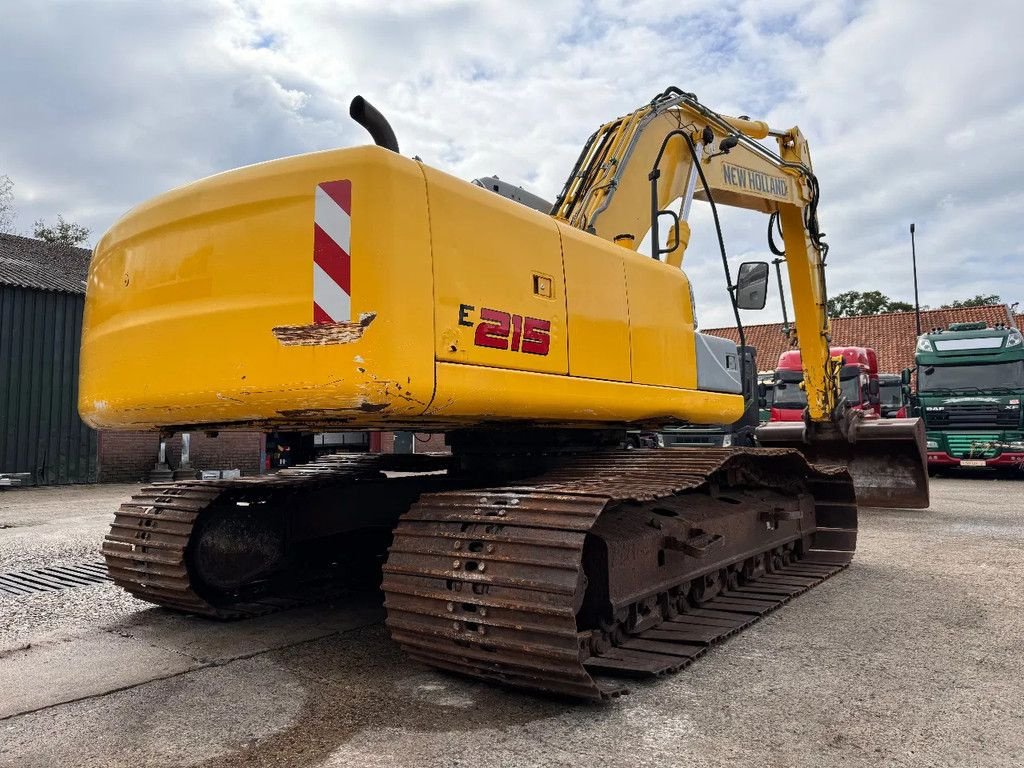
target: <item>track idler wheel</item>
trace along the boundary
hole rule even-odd
[[[285,537],[282,524],[276,520],[245,507],[234,507],[215,514],[204,523],[192,545],[191,559],[199,581],[219,592],[232,592],[271,574],[285,560]]]

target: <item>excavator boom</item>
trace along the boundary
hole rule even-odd
[[[797,127],[777,131],[761,121],[720,115],[699,102],[694,94],[670,88],[636,111],[602,126],[591,136],[554,206],[555,217],[631,249],[639,248],[648,229],[660,254],[673,266],[681,266],[689,239],[688,213],[693,199],[770,213],[769,234],[777,226],[782,232],[785,259],[795,316],[790,343],[800,348],[808,406],[804,424],[765,425],[756,432],[761,445],[799,448],[813,461],[849,467],[863,505],[919,508],[928,507],[928,485],[923,428],[917,419],[868,421],[847,409],[840,396],[839,375],[840,361],[830,358],[830,333],[824,268],[828,248],[818,224],[819,186],[812,169],[807,141]],[[666,249],[659,240],[658,218],[663,211],[675,218]],[[759,143],[770,136],[777,142],[777,152]],[[678,210],[664,211],[668,203],[679,200]],[[730,296],[735,304],[735,286],[730,284]]]

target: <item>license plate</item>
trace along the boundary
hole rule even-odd
[[[986,460],[982,459],[962,459],[960,463],[961,466],[970,467],[986,467]]]

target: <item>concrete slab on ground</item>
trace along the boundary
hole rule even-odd
[[[930,511],[862,510],[858,554],[852,567],[723,645],[677,676],[634,684],[632,695],[602,707],[531,696],[433,671],[408,659],[391,643],[375,606],[322,606],[247,622],[221,624],[171,615],[120,595],[111,584],[0,602],[0,698],[21,702],[5,711],[35,710],[0,719],[0,766],[207,766],[437,766],[577,765],[808,766],[1024,766],[1024,654],[1024,484],[1002,480],[942,479],[934,481]],[[46,529],[97,542],[110,518],[105,514],[85,521],[48,513]],[[17,559],[8,530],[0,530],[0,558]],[[46,533],[46,543],[25,536],[35,557],[60,538]],[[137,681],[121,691],[94,681],[107,678]],[[32,492],[17,491],[26,504],[17,519],[32,516]],[[41,643],[37,654],[10,650],[25,642]],[[85,698],[68,693],[96,690]]]

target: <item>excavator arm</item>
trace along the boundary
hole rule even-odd
[[[681,267],[691,232],[687,220],[694,198],[778,215],[781,224],[796,318],[794,334],[801,347],[810,418],[815,422],[831,421],[838,405],[838,370],[829,357],[830,324],[827,312],[824,272],[825,243],[816,222],[817,181],[812,171],[807,142],[798,128],[775,132],[764,122],[721,115],[701,104],[693,94],[670,88],[640,109],[601,126],[590,138],[554,206],[554,216],[579,228],[636,250],[642,245],[646,232],[657,225],[656,213],[675,201],[679,202],[666,256],[668,263]],[[774,154],[757,140],[772,137],[778,140],[779,152]],[[652,200],[652,181],[657,183],[657,201]]]
[[[650,231],[651,254],[681,268],[690,236],[688,220],[693,199],[707,201],[712,207],[734,310],[740,285],[733,284],[717,214],[717,204],[769,213],[769,232],[781,230],[795,316],[790,340],[800,348],[808,404],[805,423],[763,426],[757,433],[761,444],[798,447],[813,460],[848,466],[857,483],[861,503],[894,506],[927,507],[928,495],[923,429],[917,418],[870,423],[844,406],[839,383],[841,362],[830,357],[830,332],[824,268],[828,248],[818,224],[819,183],[812,169],[807,141],[798,128],[775,130],[764,122],[719,114],[699,102],[694,94],[671,87],[634,112],[602,125],[587,142],[553,208],[553,216],[576,227],[637,251]],[[666,244],[662,246],[661,223],[667,216],[671,221]],[[774,138],[777,150],[760,142]]]

